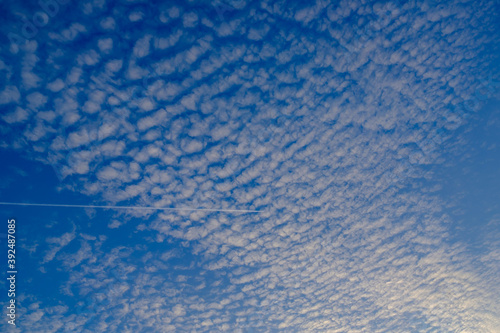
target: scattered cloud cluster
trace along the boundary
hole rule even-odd
[[[154,8],[143,2],[86,1],[59,9],[69,16],[58,14],[35,37],[23,43],[1,46],[0,70],[6,79],[0,92],[2,147],[24,151],[32,158],[52,165],[60,180],[60,186],[110,204],[260,210],[260,214],[205,212],[163,212],[131,211],[104,222],[111,233],[93,234],[81,226],[43,239],[47,250],[40,259],[40,267],[56,263],[69,272],[60,292],[74,303],[48,305],[34,295],[24,295],[19,321],[24,330],[44,332],[386,332],[390,331],[489,332],[500,329],[498,273],[498,245],[489,239],[490,251],[478,260],[459,242],[451,242],[447,228],[451,222],[437,196],[422,185],[427,164],[441,163],[439,149],[429,150],[424,159],[412,159],[410,170],[404,162],[440,129],[451,135],[449,111],[483,89],[494,58],[484,55],[498,38],[494,22],[495,2],[453,1],[438,4],[423,1],[367,3],[363,1],[318,1],[313,4],[239,0],[235,2],[163,3]],[[122,236],[130,231],[134,238]]]

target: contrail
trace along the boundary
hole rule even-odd
[[[160,207],[152,207],[130,206],[109,206],[87,205],[59,204],[50,204],[28,203],[18,203],[4,202],[0,202],[0,205],[26,206],[52,207],[82,208],[89,208],[112,209],[127,209],[150,210],[162,210],[185,211],[200,211],[223,212],[227,212],[234,213],[232,212],[251,213],[261,213],[261,211],[255,210],[249,210],[227,209],[219,209],[197,208],[182,208]]]

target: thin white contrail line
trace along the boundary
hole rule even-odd
[[[252,210],[224,209],[193,208],[182,208],[160,207],[152,207],[130,206],[108,206],[86,205],[60,204],[51,204],[29,203],[18,203],[4,202],[0,202],[0,205],[28,206],[51,207],[56,207],[79,208],[89,208],[112,209],[127,209],[150,210],[163,210],[186,211],[200,211],[223,212],[230,212],[253,213],[259,213],[262,211]]]

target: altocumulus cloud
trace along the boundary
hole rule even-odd
[[[113,204],[262,210],[261,214],[227,214],[219,212],[131,211],[103,224],[117,230],[133,225],[135,242],[118,244],[105,234],[95,234],[76,225],[72,231],[37,239],[47,247],[38,264],[57,262],[68,273],[60,288],[62,294],[80,300],[75,306],[46,304],[34,294],[24,296],[29,305],[20,309],[20,330],[34,332],[394,332],[492,332],[500,330],[498,300],[500,296],[498,272],[498,244],[490,238],[488,252],[478,260],[459,241],[452,242],[449,233],[450,220],[434,191],[423,191],[425,165],[443,163],[438,150],[402,177],[391,177],[428,134],[446,123],[446,111],[468,98],[488,75],[495,58],[489,51],[499,36],[495,30],[498,11],[494,1],[401,2],[319,1],[313,3],[239,0],[235,3],[199,1],[150,4],[145,2],[81,1],[63,7],[35,37],[17,44],[2,43],[0,69],[4,78],[0,92],[2,147],[23,151],[33,159],[52,165],[64,188]],[[19,5],[3,5],[17,15],[8,20],[22,26],[14,17],[29,17],[31,12]]]

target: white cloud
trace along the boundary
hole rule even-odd
[[[2,116],[2,119],[6,122],[10,124],[22,122],[26,121],[28,119],[29,113],[25,110],[19,107],[17,107],[15,111],[6,115]]]
[[[181,30],[178,30],[170,34],[166,37],[155,37],[154,42],[155,48],[162,50],[174,46],[180,39],[183,33]]]
[[[133,52],[134,56],[138,57],[136,58],[141,58],[147,56],[150,52],[150,42],[152,38],[152,36],[151,35],[147,35],[137,41],[134,47]]]
[[[143,19],[144,15],[144,13],[140,11],[134,11],[136,12],[132,12],[129,16],[129,20],[132,22],[134,22],[141,21]]]
[[[20,95],[19,90],[14,86],[7,86],[0,94],[0,104],[6,104],[19,101]]]
[[[186,28],[195,28],[198,22],[198,16],[196,13],[192,12],[191,12],[183,15],[183,26]]]
[[[104,53],[108,53],[112,50],[113,46],[113,39],[111,38],[103,38],[98,40],[98,47],[100,51]],[[118,60],[116,61],[120,61],[122,60]]]
[[[233,214],[198,212],[125,212],[102,222],[113,232],[134,229],[126,244],[122,234],[108,234],[113,241],[107,248],[100,248],[98,235],[74,243],[75,231],[47,239],[44,263],[58,259],[71,269],[63,290],[84,299],[83,309],[93,310],[84,315],[41,303],[44,316],[33,310],[23,323],[33,331],[57,331],[56,327],[95,332],[136,330],[237,332],[245,329],[303,331],[421,331],[419,323],[440,331],[494,331],[497,279],[473,262],[492,268],[499,258],[493,242],[487,255],[477,257],[447,242],[448,221],[434,194],[421,190],[418,180],[406,179],[414,188],[413,192],[398,189],[406,184],[385,175],[407,167],[400,162],[408,157],[412,145],[426,149],[427,124],[441,124],[444,106],[467,98],[480,85],[473,73],[487,71],[486,60],[479,57],[481,31],[491,34],[492,21],[487,21],[488,6],[470,4],[471,12],[452,5],[426,12],[408,2],[398,10],[390,3],[385,8],[343,0],[336,5],[319,2],[312,7],[299,9],[264,3],[258,10],[245,2],[234,2],[219,21],[202,11],[188,12],[182,7],[160,8],[154,16],[169,33],[135,30],[120,36],[132,49],[118,49],[116,36],[104,32],[75,53],[72,42],[89,29],[74,21],[68,29],[48,34],[66,54],[50,75],[41,75],[42,52],[31,44],[32,55],[21,58],[23,83],[9,83],[0,94],[1,104],[16,103],[18,108],[2,117],[3,121],[23,128],[23,136],[45,148],[38,153],[20,139],[17,146],[40,160],[49,154],[65,177],[65,185],[99,200],[165,207],[245,208],[262,210],[261,214]],[[123,20],[95,17],[102,29],[122,31]],[[135,8],[127,17],[138,24],[155,23],[146,11],[142,23]],[[417,163],[439,163],[436,156],[429,154]],[[421,177],[420,169],[414,167],[405,177]],[[375,34],[362,29],[378,25]],[[171,245],[178,252],[164,254]],[[465,15],[461,23],[451,17]],[[158,252],[152,243],[161,243]]]
[[[248,38],[251,40],[261,40],[268,32],[270,28],[269,25],[265,24],[261,26],[263,27],[255,28],[250,28],[249,32],[248,33]]]
[[[120,59],[115,59],[117,60],[112,60],[107,63],[106,64],[106,69],[112,72],[116,72],[120,70],[121,69],[123,65],[123,61]]]
[[[62,30],[60,34],[52,32],[47,33],[51,39],[61,42],[70,42],[72,41],[80,34],[87,31],[85,27],[82,24],[78,23],[74,23],[67,29]]]
[[[75,235],[74,230],[73,232],[64,234],[59,237],[50,237],[46,239],[46,242],[50,244],[54,244],[52,248],[46,253],[44,259],[44,263],[48,262],[53,260],[55,256],[60,250],[66,246],[75,238]]]
[[[100,23],[101,27],[106,30],[114,30],[116,26],[116,22],[112,17],[108,17],[103,19],[102,19]]]
[[[180,10],[179,8],[174,6],[175,7],[171,7],[168,11],[169,16],[172,18],[178,18],[180,14]]]
[[[57,92],[62,90],[64,87],[65,86],[63,81],[59,78],[50,83],[48,85],[47,83],[47,88],[53,92]]]
[[[91,50],[81,55],[80,55],[78,59],[78,61],[79,65],[83,65],[92,66],[98,63],[100,59],[100,57],[95,50]]]

